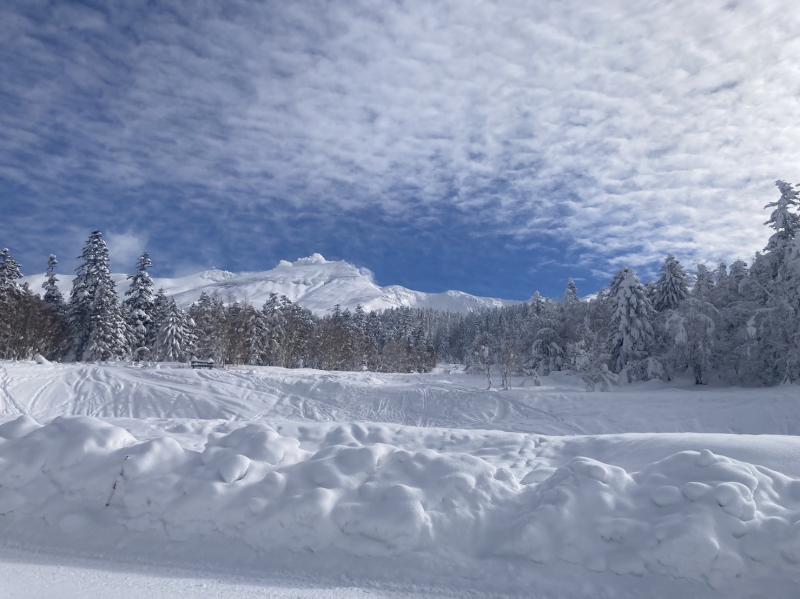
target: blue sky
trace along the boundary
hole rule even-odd
[[[669,250],[689,263],[749,256],[765,242],[763,205],[774,198],[774,179],[796,180],[800,124],[800,10],[785,0],[683,2],[458,0],[435,2],[49,2],[5,0],[0,7],[0,244],[11,247],[28,273],[43,270],[48,252],[60,254],[65,272],[90,229],[105,230],[112,248],[115,270],[129,270],[138,252],[147,247],[161,276],[212,267],[258,271],[315,251],[372,269],[380,283],[434,291],[456,288],[476,293],[522,299],[536,290],[558,296],[571,274],[586,293],[606,284],[611,273],[625,264],[647,274]]]

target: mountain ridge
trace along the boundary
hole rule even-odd
[[[161,288],[181,306],[186,307],[198,299],[203,292],[219,295],[225,302],[241,301],[261,306],[272,293],[283,295],[320,316],[338,305],[343,309],[353,309],[360,304],[367,312],[399,307],[429,308],[443,311],[466,312],[516,303],[516,301],[475,295],[456,290],[437,292],[416,291],[400,285],[379,286],[371,270],[340,260],[328,260],[318,252],[294,261],[282,260],[272,269],[264,271],[249,271],[237,273],[213,268],[178,277],[153,277],[155,288]],[[35,292],[39,292],[44,274],[35,274],[24,278]],[[127,274],[113,273],[121,297],[127,288]],[[70,289],[73,275],[59,275],[59,285],[66,297]]]

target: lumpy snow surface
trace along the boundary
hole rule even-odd
[[[509,424],[508,417],[485,407],[503,401],[519,406],[517,428],[536,431],[562,421],[562,434],[590,424],[565,418],[569,410],[579,413],[579,393],[567,379],[552,379],[550,387],[481,392],[478,379],[462,375],[387,375],[240,369],[202,374],[183,369],[4,364],[1,385],[6,415],[0,426],[0,538],[8,551],[15,548],[243,573],[253,576],[287,573],[341,582],[341,577],[373,584],[414,584],[455,593],[496,592],[525,596],[792,596],[800,582],[800,440],[790,435],[748,435],[697,431],[718,410],[716,428],[724,431],[747,407],[736,394],[761,394],[766,407],[741,424],[775,433],[787,426],[777,415],[797,409],[785,390],[732,390],[729,409],[723,411],[725,389],[696,393],[699,417],[691,421],[687,405],[677,401],[673,421],[652,421],[653,428],[672,428],[671,433],[620,433],[625,421],[645,427],[645,412],[679,391],[652,387],[626,393],[580,395],[590,402],[629,407],[630,414],[596,418],[594,433],[612,429],[615,434],[562,435],[489,429],[493,420]],[[169,388],[183,397],[207,402],[209,418],[176,418],[177,403]],[[234,413],[233,387],[252,394],[239,399],[247,411],[268,386],[277,390],[275,402],[262,401],[263,414]],[[98,416],[72,415],[77,405],[101,405],[107,395],[127,408]],[[472,427],[414,426],[398,423],[427,410],[439,419]],[[428,390],[446,387],[434,409],[415,404],[436,399],[414,395],[427,385]],[[328,410],[295,410],[327,391],[331,391]],[[363,410],[373,421],[332,421],[346,410]],[[368,389],[383,407],[366,411]],[[557,393],[569,405],[552,414]],[[40,394],[29,377],[40,371]]]

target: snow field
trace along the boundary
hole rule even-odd
[[[569,443],[513,433],[425,429],[379,424],[257,423],[216,422],[199,430],[192,421],[170,423],[160,436],[140,439],[122,425],[91,417],[59,417],[44,425],[24,415],[0,425],[0,531],[5,542],[43,543],[110,554],[159,556],[171,552],[187,560],[206,555],[236,561],[249,552],[252,565],[266,567],[277,554],[333,556],[355,565],[364,558],[396,573],[445,568],[450,578],[503,561],[537,573],[542,564],[565,566],[584,572],[686,579],[724,590],[765,579],[784,584],[800,583],[800,480],[765,467],[704,450],[676,450],[633,471],[587,456],[570,457]],[[590,449],[592,438],[582,438],[583,449]],[[513,576],[502,584],[515,591]]]
[[[88,415],[106,418],[232,420],[287,419],[320,422],[372,421],[416,426],[500,430],[555,435],[675,432],[800,435],[800,394],[795,386],[752,389],[745,388],[677,387],[655,382],[616,388],[610,393],[587,393],[581,379],[560,373],[544,378],[542,387],[534,387],[529,380],[513,377],[511,390],[486,389],[486,378],[457,372],[441,372],[422,375],[346,372],[258,367],[200,370],[172,366],[138,367],[127,365],[69,364],[38,365],[32,362],[0,362],[0,418],[27,414],[42,422],[60,415]]]

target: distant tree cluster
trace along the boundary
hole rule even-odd
[[[430,370],[436,363],[435,353],[421,325],[413,320],[413,310],[403,310],[367,313],[359,306],[353,312],[335,307],[330,314],[320,318],[283,296],[272,294],[260,309],[246,303],[235,302],[225,305],[220,298],[203,293],[188,311],[189,320],[193,325],[193,353],[200,357],[212,359],[219,363],[265,365],[288,367],[309,367],[332,370],[360,370],[410,372]]]
[[[589,389],[606,389],[613,383],[690,375],[698,385],[714,380],[739,384],[771,384],[800,381],[800,202],[796,187],[778,180],[779,199],[768,204],[771,237],[749,266],[740,260],[710,269],[700,263],[690,276],[674,256],[666,256],[657,280],[646,285],[627,267],[616,274],[608,288],[583,301],[572,279],[559,302],[536,295],[527,303],[463,314],[405,308],[368,313],[359,307],[352,311],[337,308],[321,319],[288,299],[272,294],[261,308],[204,294],[185,311],[155,286],[149,275],[150,256],[142,255],[121,303],[110,273],[108,249],[100,232],[93,232],[85,244],[68,301],[63,298],[57,285],[55,256],[50,256],[41,297],[22,283],[19,266],[7,248],[0,252],[0,359],[28,359],[37,353],[54,360],[123,360],[184,361],[192,357],[215,359],[218,363],[404,372],[428,371],[440,360],[466,364],[471,370],[485,373],[489,385],[508,386],[510,376],[528,375],[535,381],[553,371],[568,370],[580,373]]]
[[[688,374],[700,385],[715,380],[735,384],[771,384],[800,381],[800,222],[798,190],[789,184],[778,180],[779,199],[766,205],[771,211],[767,224],[773,231],[765,249],[756,254],[750,266],[738,259],[729,266],[721,262],[713,271],[700,263],[691,277],[674,256],[666,256],[657,280],[645,286],[631,269],[625,268],[615,275],[610,286],[588,301],[581,301],[571,279],[561,301],[546,300],[537,294],[524,304],[463,315],[430,315],[430,334],[439,358],[468,364],[471,369],[491,375],[502,377],[501,384],[507,384],[508,373],[538,375],[565,369],[581,372],[589,388],[604,388],[616,381],[666,379]]]
[[[148,271],[153,263],[146,252],[140,258],[121,302],[109,268],[109,250],[101,233],[95,230],[85,243],[68,302],[59,291],[55,256],[50,256],[41,298],[22,282],[20,268],[7,248],[0,253],[0,359],[29,359],[38,353],[50,360],[85,361],[136,360],[179,362],[195,357],[221,363],[323,368],[333,370],[366,370],[408,372],[429,370],[437,363],[433,348],[413,310],[401,310],[368,314],[359,306],[353,312],[336,308],[322,319],[284,297],[272,294],[261,308],[238,302],[225,304],[221,298],[204,294],[185,311],[161,290],[156,291]]]

